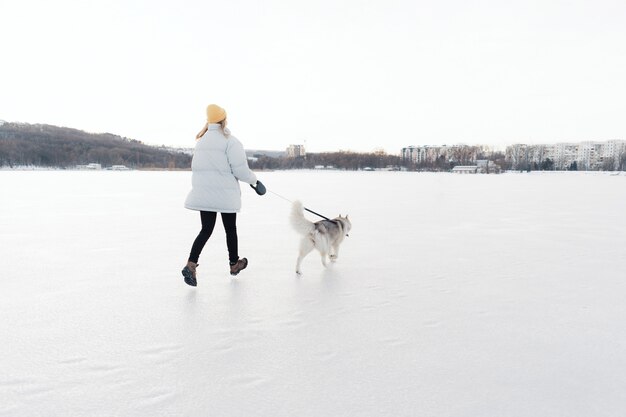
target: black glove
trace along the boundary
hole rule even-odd
[[[259,181],[257,181],[255,185],[250,184],[251,187],[255,190],[258,195],[264,195],[266,192],[266,187]]]

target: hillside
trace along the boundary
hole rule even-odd
[[[75,129],[42,124],[8,123],[0,123],[0,166],[35,166],[72,168],[76,166],[91,163],[98,163],[103,166],[122,165],[135,169],[156,168],[182,169],[190,167],[191,155],[163,147],[149,146],[139,141],[108,133],[94,134]]]

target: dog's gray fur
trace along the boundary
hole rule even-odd
[[[308,220],[304,217],[304,208],[300,201],[293,202],[291,217],[291,224],[298,233],[302,235],[300,246],[299,254],[296,265],[296,273],[301,275],[301,263],[303,258],[310,253],[313,249],[317,249],[320,253],[322,262],[325,267],[327,266],[327,258],[330,258],[331,262],[335,262],[338,257],[339,246],[348,234],[351,228],[351,223],[347,215],[345,217],[339,216],[332,220],[322,220],[314,223]]]

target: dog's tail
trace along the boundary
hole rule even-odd
[[[290,218],[291,224],[296,231],[302,235],[306,235],[313,232],[315,229],[314,223],[308,220],[304,216],[304,208],[302,202],[298,201],[295,201],[292,206],[292,209]]]

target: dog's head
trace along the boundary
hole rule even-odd
[[[341,223],[345,236],[349,236],[349,233],[351,229],[351,222],[349,219],[349,215],[344,216],[343,218],[340,214],[335,220],[339,221]]]

